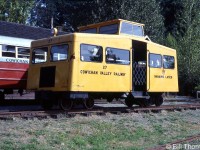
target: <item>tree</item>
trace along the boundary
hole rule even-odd
[[[178,53],[179,51],[179,60],[180,66],[179,70],[180,74],[180,79],[185,82],[183,82],[183,86],[185,87],[186,91],[187,92],[192,89],[198,84],[200,84],[200,72],[199,68],[200,64],[199,58],[200,60],[200,53],[199,49],[200,41],[200,25],[199,27],[200,21],[200,9],[199,11],[200,5],[200,1],[198,0],[185,0],[184,9],[184,13],[183,20],[185,21],[186,31],[183,37],[179,39],[180,47]]]
[[[183,30],[184,28],[184,33],[180,30],[177,29],[177,37],[174,37],[170,35],[167,38],[167,42],[166,44],[171,46],[176,49],[177,49],[178,58],[178,62],[179,78],[181,91],[186,94],[189,94],[194,88],[196,86],[200,83],[200,72],[199,68],[200,64],[199,58],[200,60],[200,53],[199,49],[200,41],[200,9],[199,11],[200,5],[200,0],[182,0],[182,10],[181,14],[183,14],[178,18],[177,19],[177,23],[175,24],[181,24],[178,26],[181,26]]]
[[[55,26],[63,25],[70,30],[76,30],[78,26],[86,25],[103,21],[119,18],[146,24],[145,30],[147,35],[148,35],[155,41],[162,41],[163,39],[164,27],[162,15],[160,15],[159,4],[154,0],[149,0],[148,2],[144,0],[108,0],[110,1],[104,0],[78,0],[74,1],[70,0],[60,0],[56,1],[48,0],[41,1],[37,1],[33,10],[32,10],[30,22],[37,26],[50,28],[50,20],[53,15],[55,22]]]
[[[144,1],[146,0],[108,0],[110,1],[104,0],[94,0],[91,4],[93,5],[92,10],[92,15],[89,19],[89,20],[93,20],[93,22],[97,22],[104,21],[119,18],[146,24],[145,25],[145,33],[152,38],[153,41],[161,42],[163,41],[164,31],[164,27],[163,18],[161,14],[160,13],[160,9],[159,4],[158,2],[157,4],[155,0]]]
[[[30,1],[22,0],[0,0],[0,13],[1,15],[0,19],[4,21],[14,22],[23,24],[27,24],[27,20],[29,16],[30,10],[32,8],[34,0],[28,0]]]
[[[65,30],[65,31],[69,31],[71,32],[75,30],[80,23],[81,22],[85,22],[83,21],[88,19],[84,16],[90,16],[90,14],[91,8],[87,8],[91,6],[91,5],[88,4],[91,2],[80,0],[73,1],[71,0],[59,0],[55,1],[51,0],[36,0],[34,6],[36,6],[32,9],[31,14],[30,21],[31,25],[33,25],[46,28],[50,28],[51,26],[50,22],[52,17],[54,18],[54,26],[63,26]]]

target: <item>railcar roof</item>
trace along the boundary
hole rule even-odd
[[[113,19],[115,20],[111,20],[98,23],[86,25],[87,26],[82,26],[78,27],[79,30],[83,30],[91,28],[93,28],[106,25],[117,23],[119,23],[123,21],[124,22],[126,22],[136,25],[144,26],[144,24],[139,23],[126,20],[122,19]]]

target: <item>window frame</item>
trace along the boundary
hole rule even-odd
[[[59,44],[51,45],[50,50],[50,62],[56,62],[67,61],[69,58],[69,44],[65,43],[61,43],[63,44]],[[61,45],[66,45],[67,47],[67,58],[66,59],[58,60],[53,60],[52,55],[51,51],[52,53],[52,47],[57,46],[63,46]]]
[[[163,68],[166,69],[171,69],[171,70],[175,69],[175,57],[170,55],[163,55]],[[164,67],[164,57],[166,56],[173,57],[174,59],[174,63],[173,68],[168,68]]]
[[[81,43],[80,45],[80,60],[81,62],[85,62],[98,63],[102,63],[103,61],[103,47],[99,45],[95,45],[91,44]],[[101,61],[86,61],[81,59],[82,58],[81,51],[82,51],[81,48],[82,45],[87,45],[96,47],[100,47],[102,55],[101,57]]]
[[[123,21],[121,24],[120,30],[120,34],[131,35],[135,36],[144,37],[144,35],[143,26],[130,23],[126,22]],[[125,29],[126,26],[126,29],[128,25],[131,29],[131,30],[127,32]],[[138,30],[139,29],[141,30]],[[141,32],[138,32],[139,31]],[[138,34],[139,33],[141,34]]]
[[[131,64],[130,59],[130,51],[127,49],[123,49],[111,47],[106,47],[105,50],[105,63],[108,64],[121,65],[130,65]],[[127,51],[128,53],[129,59],[129,63],[127,64],[120,63],[116,63],[108,62],[107,59],[107,53],[106,55],[107,51],[108,48],[122,51]],[[114,62],[114,61],[113,60],[113,62]]]
[[[0,56],[3,57],[16,58],[17,58],[16,55],[17,57],[16,50],[17,46],[13,45],[1,44],[2,49],[1,50],[2,55]],[[8,47],[6,46],[14,47],[14,51],[7,51],[3,50],[3,47]],[[10,54],[14,54],[14,56],[4,56],[3,53]]]
[[[163,58],[161,54],[151,53],[149,53],[149,61],[148,60],[149,64],[149,66],[148,64],[149,68],[162,68],[163,67],[162,63],[163,64],[162,60]],[[157,67],[153,65],[152,67],[150,60],[151,62],[151,56],[150,55],[155,55],[160,56],[160,65],[159,66],[161,67]]]
[[[31,63],[34,64],[38,64],[46,63],[48,60],[48,53],[49,47],[47,46],[43,47],[39,47],[32,49],[31,54],[32,54],[31,57]],[[33,59],[34,55],[33,56],[34,50],[39,49],[43,49],[41,48],[46,48],[47,50],[46,49],[47,54],[46,61],[40,62],[38,62],[36,63],[35,60],[34,58],[34,63],[33,63]]]
[[[97,33],[102,34],[117,34],[119,30],[119,23],[114,23],[112,24],[104,25],[99,27],[99,32]],[[112,26],[116,25],[117,26],[116,30],[117,28],[116,32],[110,33],[102,33],[101,30],[103,28]]]
[[[17,58],[22,59],[30,59],[30,51],[31,53],[30,48],[26,47],[25,47],[17,47]],[[19,53],[19,49],[24,49],[29,50],[29,55],[25,54],[21,54]],[[29,58],[22,58],[18,56],[25,56]]]

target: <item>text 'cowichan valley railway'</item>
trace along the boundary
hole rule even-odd
[[[147,36],[144,36],[143,24],[128,21],[120,19],[113,20],[85,26],[79,28],[80,33],[74,33],[33,41],[31,45],[30,63],[29,67],[27,88],[36,91],[36,98],[42,101],[45,108],[49,108],[53,106],[53,103],[59,103],[62,109],[68,110],[72,107],[73,103],[83,102],[86,108],[91,109],[94,104],[94,99],[106,99],[111,102],[114,99],[124,98],[126,105],[130,107],[134,104],[142,106],[153,105],[159,106],[163,103],[162,92],[178,92],[177,59],[176,52],[175,50],[152,42]]]

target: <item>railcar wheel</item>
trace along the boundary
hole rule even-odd
[[[71,109],[73,105],[73,101],[69,99],[61,99],[59,103],[61,109],[67,111]]]
[[[163,103],[163,99],[162,95],[159,95],[155,97],[155,105],[157,106],[161,106]]]
[[[84,105],[86,109],[92,109],[94,106],[94,99],[92,98],[87,98],[89,99],[84,99]]]
[[[125,100],[125,104],[129,107],[132,107],[134,103],[134,98],[130,93]]]

